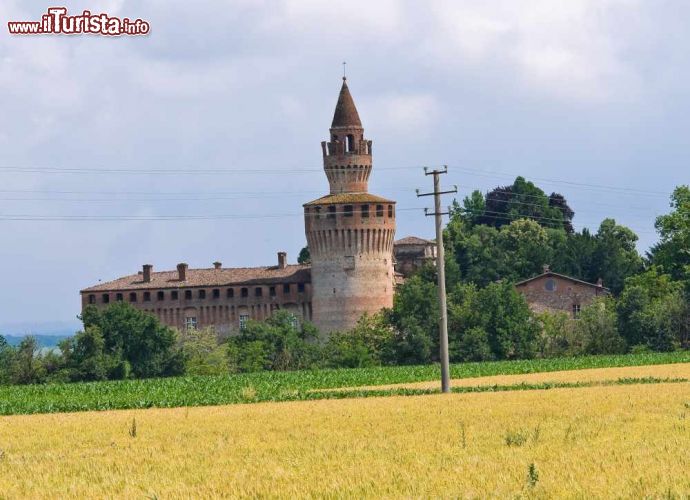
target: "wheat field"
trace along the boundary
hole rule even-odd
[[[526,391],[272,403],[208,407],[0,417],[0,498],[116,497],[121,498],[258,497],[532,497],[687,497],[690,493],[690,386],[687,382]]]

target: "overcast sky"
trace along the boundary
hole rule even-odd
[[[80,288],[138,271],[144,262],[164,271],[185,260],[193,267],[208,267],[217,259],[227,266],[273,265],[278,250],[286,250],[292,263],[305,242],[301,204],[327,193],[327,181],[322,171],[320,141],[326,139],[341,81],[342,61],[347,61],[348,81],[369,139],[374,141],[374,167],[369,191],[398,200],[398,236],[432,236],[433,222],[414,209],[430,200],[415,198],[414,188],[429,189],[431,180],[422,175],[421,165],[449,164],[445,185],[458,184],[461,197],[474,189],[487,190],[523,175],[547,191],[561,191],[575,211],[576,228],[596,228],[607,215],[637,231],[642,252],[655,242],[654,217],[668,210],[668,195],[676,184],[688,183],[690,4],[686,1],[613,0],[291,1],[38,1],[2,0],[0,10],[0,215],[91,216],[231,215],[238,218],[189,221],[0,221],[0,330],[47,329],[45,322],[77,322]],[[85,10],[150,21],[149,36],[112,38],[89,35],[20,37],[7,34],[6,20],[36,20],[54,4],[65,5],[72,14]],[[127,173],[61,173],[29,172],[27,168],[126,169]],[[185,174],[149,174],[156,169],[184,170]],[[199,170],[230,170],[210,175]]]

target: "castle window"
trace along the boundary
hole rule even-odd
[[[262,288],[260,287],[256,287],[255,290],[255,296],[257,297],[261,297],[262,295]]]
[[[332,205],[328,207],[328,218],[331,219],[335,218],[336,214],[336,207]]]
[[[362,205],[361,208],[361,217],[364,218],[369,218],[369,205]]]
[[[192,291],[190,290],[185,290],[185,299],[187,300],[191,300],[192,298]]]
[[[333,135],[332,138],[332,142],[336,142],[338,139],[336,135]]]
[[[227,299],[228,298],[233,298],[234,296],[234,289],[230,288],[228,288],[226,292]]]
[[[171,292],[171,299],[174,300],[178,300],[179,296],[179,292],[176,290],[172,291]]]
[[[202,290],[204,289],[198,291],[198,298],[201,299],[205,299],[206,297],[206,290]]]
[[[220,297],[220,290],[218,289],[213,289],[212,293],[212,297],[215,299],[219,299]]]
[[[164,301],[165,299],[165,292],[163,291],[158,291],[157,294],[157,300],[160,301]]]
[[[116,301],[123,301],[123,294],[121,293],[117,293],[116,296]]]
[[[242,330],[246,329],[247,323],[249,319],[249,315],[247,314],[240,314],[239,317],[239,326],[240,330]]]
[[[347,217],[352,217],[353,215],[353,206],[351,205],[345,205],[344,208],[344,216]]]
[[[388,217],[391,218],[393,217],[393,205],[388,205]]]
[[[272,297],[276,296],[276,288],[275,286],[271,286],[270,288],[269,286],[269,295]]]
[[[322,207],[318,206],[314,208],[315,214],[315,218],[320,218]]]
[[[578,318],[579,318],[581,310],[581,305],[579,304],[573,304],[572,307],[573,318],[577,319]]]
[[[299,283],[298,286],[298,291],[299,293],[303,293],[305,290],[305,285],[303,283]]]
[[[147,302],[151,301],[151,293],[148,291],[147,291],[143,293],[143,301]]]
[[[289,294],[290,292],[290,284],[288,283],[283,285],[283,293],[285,294]]]
[[[197,327],[197,318],[194,316],[187,316],[189,317],[185,317],[185,329],[189,331],[190,330],[195,330]]]
[[[131,292],[129,295],[129,301],[132,302],[137,302],[137,294],[135,292]]]
[[[103,294],[102,297],[102,302],[106,304],[109,303],[110,299],[110,298],[109,294]]]
[[[346,151],[349,152],[353,152],[354,150],[354,136],[350,134],[346,136],[346,147],[347,147]]]
[[[241,291],[241,296],[244,297],[248,297],[249,293],[248,292],[248,288],[242,288]]]
[[[384,213],[384,210],[383,205],[376,205],[376,217],[383,217]]]

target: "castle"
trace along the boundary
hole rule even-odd
[[[321,143],[324,168],[330,187],[329,194],[304,205],[305,232],[312,264],[288,265],[285,252],[278,253],[278,265],[254,268],[225,268],[217,261],[212,268],[192,269],[182,262],[175,271],[154,272],[151,265],[145,265],[139,273],[87,288],[81,291],[82,307],[89,305],[103,306],[116,301],[127,301],[136,307],[153,314],[166,325],[180,329],[214,327],[222,334],[242,329],[249,319],[264,320],[277,310],[283,309],[292,312],[297,320],[311,320],[324,334],[350,329],[364,313],[374,313],[385,307],[392,307],[395,279],[393,256],[395,228],[395,202],[369,193],[368,182],[372,169],[372,141],[364,138],[364,130],[344,76],[330,131],[330,139]]]

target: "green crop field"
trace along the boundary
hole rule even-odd
[[[84,383],[0,387],[0,415],[44,413],[161,407],[202,406],[238,403],[350,397],[358,395],[417,394],[434,392],[430,389],[398,388],[365,393],[350,388],[432,381],[439,377],[438,366],[428,365],[289,372],[268,372],[210,377],[188,377]],[[451,374],[454,379],[600,368],[685,363],[690,362],[690,352],[682,352],[531,360],[457,364],[451,367]],[[541,381],[537,384],[496,386],[492,390],[504,390],[510,388],[549,388],[555,385]],[[461,387],[458,391],[488,390],[484,388]],[[644,383],[651,381],[641,378],[632,382]],[[338,388],[349,388],[341,391],[327,391]]]

